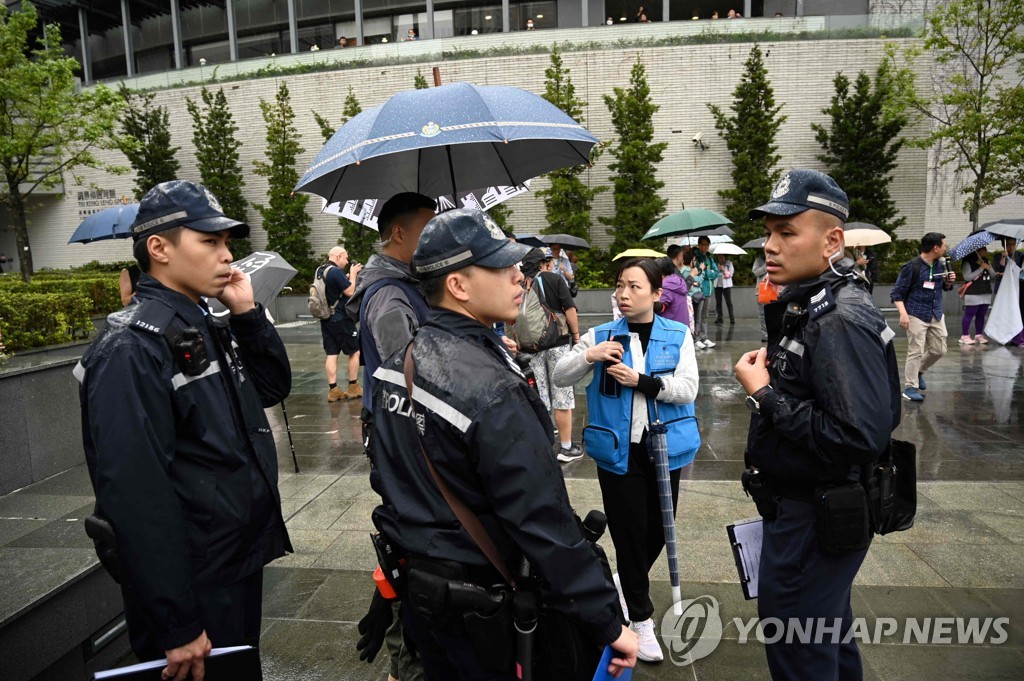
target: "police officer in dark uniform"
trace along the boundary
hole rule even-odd
[[[284,345],[254,297],[247,275],[231,267],[230,239],[248,236],[249,226],[226,217],[209,190],[186,181],[172,181],[157,185],[144,196],[132,229],[135,255],[142,272],[133,304],[112,315],[75,370],[80,386],[84,447],[96,498],[96,514],[112,527],[130,640],[140,660],[167,658],[166,678],[204,677],[203,658],[212,646],[259,645],[263,565],[292,550],[282,516],[274,438],[263,410],[283,400],[291,390],[291,372]],[[230,310],[230,321],[220,325],[210,314],[204,298],[217,298]]]
[[[401,614],[406,633],[419,651],[427,680],[514,679],[512,665],[499,670],[490,665],[513,636],[511,622],[504,633],[480,636],[482,629],[468,626],[456,594],[461,581],[485,587],[506,582],[453,512],[428,467],[427,456],[440,478],[477,518],[507,567],[516,571],[525,557],[543,583],[552,605],[578,623],[595,649],[610,643],[619,653],[612,665],[617,672],[636,663],[637,636],[622,625],[614,587],[576,521],[558,465],[550,455],[554,435],[544,406],[492,329],[493,323],[514,318],[524,293],[518,264],[531,248],[509,241],[486,212],[459,208],[432,219],[424,229],[412,263],[433,311],[410,345],[414,400],[410,402],[406,385],[407,347],[387,358],[375,374],[374,408],[375,470],[372,482],[384,501],[372,514],[377,528],[408,555],[409,579]]]
[[[778,302],[765,306],[769,348],[745,353],[734,369],[747,395],[747,404],[753,413],[748,436],[744,484],[765,520],[759,576],[759,616],[780,619],[783,624],[817,622],[808,643],[796,637],[765,646],[772,679],[846,680],[862,679],[862,665],[855,641],[842,642],[851,625],[850,588],[872,538],[861,475],[889,448],[891,433],[900,421],[900,383],[891,331],[861,281],[852,273],[853,261],[839,259],[843,252],[843,225],[848,216],[848,198],[832,178],[814,170],[792,170],[778,182],[768,203],[750,211],[751,219],[764,218],[767,241],[764,248],[770,282],[785,286]]]

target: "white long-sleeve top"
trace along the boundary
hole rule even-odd
[[[686,333],[684,343],[680,350],[679,361],[672,375],[658,376],[664,385],[656,400],[670,403],[685,404],[694,402],[699,388],[699,380],[692,334]],[[558,361],[551,376],[556,386],[571,387],[594,369],[595,364],[587,361],[585,351],[597,344],[594,330],[590,329],[570,351]],[[649,421],[647,396],[633,388],[632,417],[630,443],[639,443]],[[646,362],[638,333],[630,332],[630,352],[633,368],[645,374]]]

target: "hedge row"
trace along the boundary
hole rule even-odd
[[[34,293],[57,294],[73,296],[82,296],[88,301],[85,310],[86,314],[97,315],[104,315],[121,308],[118,274],[99,275],[95,273],[72,275],[66,272],[58,273],[47,272],[34,276],[32,282],[27,284],[16,277],[8,276],[0,278],[0,292],[19,295]]]
[[[0,287],[0,332],[7,350],[17,351],[36,347],[66,343],[88,335],[93,329],[90,312],[92,301],[82,293],[44,293],[20,291],[13,292]]]

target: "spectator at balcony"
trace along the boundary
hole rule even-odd
[[[419,40],[417,29],[411,26],[407,31],[407,34],[403,41],[415,41]]]
[[[743,18],[743,15],[734,9],[729,9],[727,16],[728,19],[732,19]]]
[[[346,36],[338,36],[334,49],[340,49],[348,47],[348,41]]]
[[[535,30],[535,28],[534,23],[532,19],[527,19],[526,24],[526,30],[529,31]]]
[[[643,5],[639,5],[633,22],[640,23],[644,21],[640,17],[646,18],[645,9]]]
[[[645,13],[641,13],[641,14],[638,19],[639,24],[640,23],[650,23],[650,21]]]
[[[710,18],[713,20],[716,20],[720,18],[719,13],[716,9],[712,13]]]
[[[608,16],[606,19],[605,24],[609,26],[613,26],[615,22],[612,16]]]

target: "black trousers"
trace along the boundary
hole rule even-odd
[[[637,622],[651,618],[654,613],[654,606],[649,593],[649,571],[664,549],[664,534],[655,467],[648,455],[645,436],[641,443],[630,445],[628,468],[623,476],[598,468],[598,475],[608,526],[615,550],[618,574],[630,621]],[[677,509],[678,492],[681,469],[670,471],[673,511]]]
[[[850,601],[852,583],[867,553],[867,549],[837,555],[825,554],[818,548],[814,504],[781,498],[777,519],[764,522],[762,551],[759,572],[758,613],[763,623],[769,618],[778,618],[784,626],[822,620],[835,628],[815,630],[805,643],[795,635],[788,644],[784,635],[779,641],[764,646],[772,678],[777,681],[860,681],[863,677],[863,667],[855,637],[849,643],[842,643],[852,625],[852,611]],[[776,624],[764,632],[767,637],[777,636]]]
[[[716,320],[719,321],[723,320],[723,312],[722,301],[724,296],[729,315],[731,321],[735,320],[732,298],[732,288],[715,287],[716,311]]]
[[[405,636],[415,645],[422,667],[425,681],[515,681],[515,675],[511,669],[504,673],[493,672],[485,667],[475,646],[464,632],[447,631],[426,620],[415,612],[413,608],[402,606],[401,611],[401,619]]]
[[[251,575],[222,588],[198,596],[201,613],[201,622],[211,643],[215,647],[244,645],[259,646],[261,627],[263,574],[261,569]],[[122,588],[125,604],[125,612],[131,646],[136,656],[143,661],[165,658],[165,651],[157,646],[151,627],[138,604]]]

